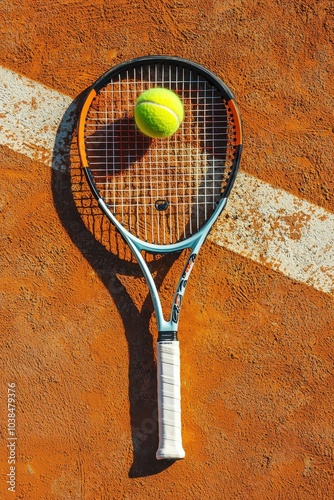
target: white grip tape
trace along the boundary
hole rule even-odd
[[[179,342],[175,341],[169,342],[157,342],[157,370],[158,392],[158,407],[159,429],[159,447],[156,454],[156,459],[179,459],[184,457],[185,453],[182,446],[181,423],[180,384],[180,355]]]

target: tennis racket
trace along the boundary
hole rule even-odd
[[[242,150],[242,132],[241,119],[233,94],[221,80],[202,66],[182,58],[159,56],[149,56],[134,59],[116,66],[99,78],[89,90],[81,108],[78,125],[78,145],[82,167],[91,190],[102,211],[127,243],[140,265],[152,297],[158,327],[157,354],[159,443],[156,459],[180,459],[186,456],[182,444],[180,390],[180,352],[177,332],[181,305],[186,286],[197,256],[212,226],[224,208],[236,177]],[[165,139],[149,139],[138,130],[134,121],[134,109],[137,98],[145,90],[153,87],[163,87],[175,91],[184,103],[185,117],[179,129],[172,137]],[[147,253],[162,255],[173,252],[179,252],[189,248],[189,255],[175,291],[169,319],[165,319],[156,285],[147,263]]]

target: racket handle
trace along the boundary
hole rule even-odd
[[[184,457],[185,453],[182,446],[181,423],[180,383],[180,353],[178,341],[166,342],[162,341],[157,343],[157,370],[158,392],[158,409],[159,431],[159,447],[156,454],[157,460],[166,459],[180,459]]]

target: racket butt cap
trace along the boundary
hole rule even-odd
[[[182,446],[170,446],[170,445],[158,449],[156,453],[156,456],[157,460],[174,460],[183,459],[185,456],[185,452]]]

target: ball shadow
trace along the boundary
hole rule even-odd
[[[152,139],[140,133],[136,126],[132,116],[129,116],[117,119],[110,123],[99,125],[94,132],[86,137],[86,146],[88,151],[87,155],[92,173],[96,182],[106,183],[106,173],[111,176],[121,175],[133,165],[141,159],[149,149]]]

